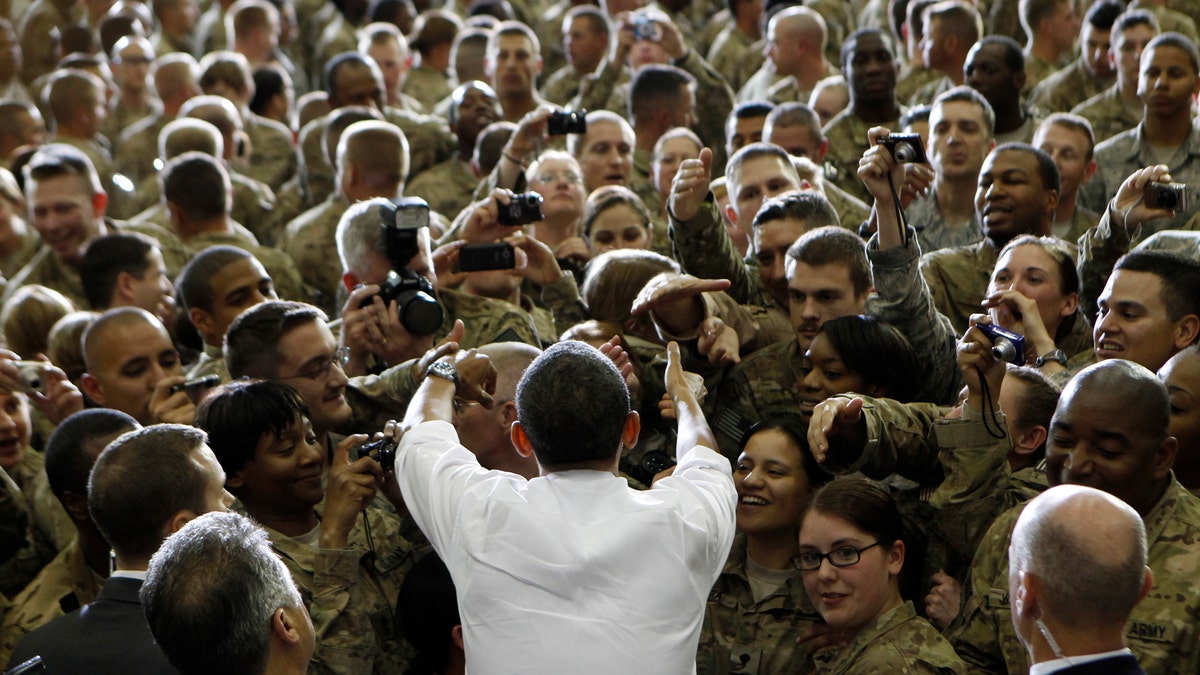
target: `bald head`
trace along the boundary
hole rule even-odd
[[[1130,612],[1145,593],[1147,551],[1145,527],[1139,514],[1127,504],[1107,493],[1086,486],[1063,485],[1051,488],[1031,501],[1022,512],[1013,530],[1010,546],[1010,597],[1014,598],[1014,624],[1022,620],[1019,615],[1035,609],[1028,604],[1036,603],[1043,619],[1060,641],[1072,640],[1075,633],[1095,635],[1099,632],[1116,630],[1118,639]],[[1024,596],[1017,591],[1024,585]]]
[[[1167,433],[1169,421],[1169,403],[1166,388],[1153,372],[1134,362],[1118,359],[1101,362],[1088,367],[1071,380],[1063,391],[1055,413],[1056,418],[1082,401],[1097,397],[1119,397],[1130,420],[1136,420],[1139,429],[1159,440]]]
[[[166,336],[165,329],[157,318],[143,309],[132,307],[122,307],[107,311],[94,321],[82,337],[85,364],[89,371],[95,371],[105,361],[107,348],[113,339],[119,339],[122,334],[136,326],[150,325],[161,329]]]
[[[541,350],[524,343],[514,342],[500,342],[481,346],[477,351],[489,357],[497,371],[497,379],[494,400],[498,402],[515,400],[516,385],[528,366],[541,354]]]

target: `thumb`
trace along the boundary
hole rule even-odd
[[[856,421],[861,417],[861,413],[865,403],[863,399],[859,397],[855,397],[849,402],[843,410],[842,415],[843,419],[847,421]]]
[[[672,340],[668,345],[668,357],[667,372],[670,373],[675,371],[682,370],[680,350],[678,343]]]
[[[701,149],[699,158],[704,168],[706,177],[711,181],[713,155],[712,150],[706,147]]]
[[[462,320],[458,318],[455,323],[450,332],[441,342],[442,345],[461,342],[465,332],[465,326]]]

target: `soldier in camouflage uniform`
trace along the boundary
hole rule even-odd
[[[1110,36],[1114,22],[1122,10],[1122,6],[1115,1],[1096,2],[1087,12],[1082,23],[1078,42],[1082,53],[1069,65],[1039,82],[1032,90],[1027,100],[1030,105],[1045,112],[1068,112],[1087,99],[1100,93],[1116,83],[1116,71],[1109,59]]]
[[[1137,93],[1140,59],[1143,50],[1159,32],[1158,21],[1147,11],[1129,11],[1122,14],[1114,23],[1111,34],[1110,58],[1116,62],[1117,81],[1113,86],[1079,104],[1070,111],[1085,118],[1093,125],[1096,144],[1138,125],[1143,117],[1144,105]]]
[[[1125,633],[1126,642],[1147,674],[1194,672],[1200,668],[1200,594],[1189,572],[1200,567],[1200,551],[1194,542],[1200,523],[1200,501],[1175,480],[1170,470],[1176,444],[1168,434],[1169,408],[1165,389],[1150,371],[1123,360],[1092,366],[1078,375],[1064,391],[1051,428],[1070,432],[1071,444],[1056,442],[1056,430],[1047,444],[1047,473],[1051,485],[1084,483],[1091,480],[1081,467],[1085,464],[1109,477],[1104,490],[1133,507],[1145,521],[1149,551],[1148,566],[1154,574],[1154,583],[1145,599],[1132,611]],[[1023,507],[1016,507],[1002,515],[986,533],[973,563],[962,612],[946,632],[963,658],[975,668],[987,672],[1027,672],[1029,657],[1015,634],[1010,613],[1008,554],[1011,531]],[[1119,438],[1135,464],[1114,472],[1111,459],[1097,450],[1097,440]]]
[[[422,542],[411,542],[401,535],[401,521],[395,516],[369,505],[375,495],[376,461],[365,457],[350,463],[350,448],[368,439],[365,435],[349,436],[339,443],[327,468],[325,449],[312,439],[302,414],[303,402],[294,391],[276,382],[233,383],[208,399],[199,413],[198,424],[209,433],[209,441],[228,476],[230,490],[239,497],[238,508],[264,525],[272,544],[297,582],[319,638],[312,663],[324,673],[403,672],[412,650],[401,638],[393,613],[404,574],[428,547]],[[281,442],[294,447],[292,471],[308,473],[309,483],[297,482],[283,494],[262,491],[272,486],[270,475],[246,467]],[[270,405],[274,413],[262,414],[261,405]],[[323,474],[328,476],[328,489],[322,489]],[[366,522],[359,526],[359,517],[365,510]],[[261,440],[274,442],[264,449]]]
[[[980,172],[980,184],[989,187],[976,193],[976,207],[982,218],[985,238],[976,244],[933,252],[922,257],[921,269],[939,311],[948,318],[957,332],[965,332],[971,315],[979,312],[999,249],[1011,239],[1022,234],[1049,236],[1057,203],[1059,184],[1058,171],[1051,158],[1043,152],[1024,145],[1002,145],[988,155]],[[1035,189],[1016,189],[1009,179],[1017,173],[1023,177],[1021,183]]]
[[[122,131],[147,116],[160,114],[161,106],[151,91],[148,76],[148,68],[155,58],[154,48],[146,38],[137,36],[129,36],[119,39],[113,47],[110,62],[113,77],[120,90],[102,127],[101,132],[115,152],[117,142]]]
[[[188,99],[201,93],[199,88],[196,61],[186,53],[160,55],[153,65],[152,70],[155,91],[162,105],[161,112],[142,119],[122,130],[114,141],[116,171],[137,186],[142,184],[145,179],[155,176],[157,172],[155,161],[159,156],[158,148],[160,134],[163,128],[176,117],[180,108]]]
[[[610,38],[610,22],[600,9],[587,6],[570,8],[562,20],[560,34],[565,48],[566,64],[555,71],[545,70],[552,73],[541,86],[541,95],[547,100],[557,105],[564,106],[578,94],[579,87],[584,77],[596,71],[603,61],[606,54]]]
[[[47,455],[52,463],[67,470],[55,471],[55,480],[64,482],[52,486],[63,506],[70,515],[77,535],[41,572],[36,579],[15,598],[0,630],[0,662],[7,662],[13,649],[24,635],[52,620],[91,602],[96,598],[109,571],[109,546],[92,521],[86,502],[88,476],[95,459],[109,442],[120,434],[138,427],[129,416],[107,409],[96,409],[79,413],[62,422],[47,446]]]
[[[841,67],[849,85],[850,105],[826,125],[824,132],[829,142],[828,163],[833,173],[829,178],[845,191],[869,204],[873,199],[857,176],[858,161],[868,148],[867,129],[873,125],[900,129],[899,120],[906,110],[898,102],[895,95],[895,49],[890,37],[878,30],[864,29],[854,33],[841,46]]]
[[[458,144],[456,155],[424,172],[408,183],[406,190],[407,194],[424,198],[433,211],[454,216],[470,204],[474,192],[480,181],[476,176],[471,161],[477,139],[485,127],[499,119],[499,108],[495,93],[486,83],[473,81],[460,86],[453,91],[450,118],[450,127],[456,136]]]

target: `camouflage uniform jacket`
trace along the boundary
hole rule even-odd
[[[920,250],[914,243],[914,232],[910,226],[907,246],[880,251],[876,234],[868,243],[868,257],[871,263],[876,293],[867,299],[867,312],[881,321],[891,324],[907,337],[916,354],[924,375],[913,393],[912,400],[948,404],[955,400],[963,382],[956,360],[957,339],[952,324],[936,305],[936,299],[926,281],[919,272]]]
[[[977,214],[973,211],[967,223],[947,224],[937,201],[938,192],[934,186],[927,195],[920,196],[909,205],[905,212],[908,223],[915,229],[921,252],[926,253],[942,249],[973,244],[983,239],[983,232]]]
[[[725,376],[715,400],[709,419],[722,453],[732,460],[736,459],[744,436],[755,423],[785,414],[797,415],[801,404],[801,384],[806,373],[804,354],[793,336],[754,352],[730,369]]]
[[[1063,225],[1056,222],[1053,228],[1054,236],[1071,243],[1075,243],[1090,229],[1098,224],[1101,215],[1096,212],[1077,204],[1075,211],[1071,219]]]
[[[944,675],[966,673],[965,665],[945,638],[925,619],[917,616],[912,602],[905,603],[883,614],[862,627],[846,646],[818,652],[810,660],[811,670],[800,671],[823,675],[862,673],[892,673]]]
[[[140,186],[146,178],[157,178],[156,162],[159,158],[158,147],[158,138],[162,129],[175,118],[161,114],[155,114],[139,120],[121,132],[115,144],[115,153],[114,160],[116,172],[122,174],[134,184]]]
[[[706,279],[729,279],[733,285],[726,292],[738,302],[744,304],[754,304],[766,307],[774,306],[775,302],[763,286],[761,278],[756,269],[751,269],[751,258],[741,259],[729,236],[724,229],[715,199],[710,191],[696,216],[687,221],[682,221],[669,214],[669,233],[675,258],[687,274]]]
[[[1200,499],[1188,492],[1172,475],[1164,494],[1144,517],[1149,551],[1147,565],[1154,574],[1154,583],[1147,596],[1132,610],[1125,634],[1126,643],[1148,675],[1162,675],[1200,672],[1200,587],[1194,582],[1200,566]],[[961,656],[972,665],[973,672],[1002,673],[1023,673],[1029,670],[1028,657],[1012,626],[1008,590],[1008,547],[1011,533],[1024,504],[1004,513],[988,530],[975,557],[968,582],[964,586],[964,600],[961,612],[946,632]]]
[[[50,38],[53,33],[60,33],[69,27],[81,24],[85,19],[84,5],[73,3],[62,3],[66,6],[61,10],[57,3],[50,0],[35,0],[25,11],[16,27],[20,43],[23,66],[21,72],[21,77],[27,84],[32,82],[37,78],[54,70],[59,59],[58,52],[58,40]]]
[[[744,82],[742,70],[742,61],[746,58],[748,50],[751,49],[752,41],[731,22],[716,36],[706,56],[708,62],[726,81],[735,92],[739,91]]]
[[[140,111],[131,110],[125,103],[124,98],[117,98],[116,102],[112,107],[102,127],[100,132],[108,141],[110,146],[115,152],[121,132],[140,120],[150,116],[161,114],[161,104],[153,98],[148,101],[146,108]]]
[[[459,343],[462,348],[472,348],[496,342],[517,341],[541,348],[542,343],[532,317],[518,306],[504,301],[470,295],[446,288],[440,288],[437,292],[438,300],[445,310],[446,318],[439,332],[448,333],[457,319],[463,320],[465,327],[464,337]],[[547,336],[552,342],[556,335]]]
[[[426,109],[433,110],[440,101],[450,95],[454,88],[450,77],[444,72],[436,70],[426,65],[422,64],[411,69],[402,88],[402,93],[412,96],[418,100]]]
[[[1118,84],[1114,84],[1109,88],[1083,102],[1070,111],[1085,118],[1091,123],[1097,144],[1138,125],[1143,119],[1143,108],[1139,102],[1136,112],[1126,107],[1119,94]]]
[[[18,217],[14,215],[14,219],[13,230],[22,229],[23,233],[19,235],[19,244],[10,254],[0,257],[0,276],[11,278],[32,259],[41,246],[40,234],[30,225],[26,224]]]
[[[77,538],[60,552],[19,595],[15,597],[0,629],[0,662],[6,663],[20,640],[27,634],[51,621],[95,600],[104,582],[89,568]]]
[[[915,68],[906,64],[897,76],[895,90],[895,94],[898,100],[905,101],[911,101],[916,92],[924,87],[946,76],[939,71],[923,67]],[[926,104],[932,103],[932,99],[920,102]]]
[[[1144,167],[1160,163],[1153,153],[1145,137],[1144,123],[1096,145],[1095,156],[1098,168],[1090,181],[1080,187],[1078,200],[1086,206],[1096,211],[1104,210],[1124,180],[1134,172]],[[1192,125],[1187,137],[1173,156],[1169,168],[1173,182],[1188,184],[1188,209],[1177,210],[1173,217],[1156,219],[1142,225],[1143,236],[1167,229],[1181,229],[1200,208],[1200,146],[1200,132]]]
[[[242,173],[255,180],[268,186],[280,186],[297,174],[299,167],[299,156],[290,130],[281,123],[249,112],[245,117],[245,132],[250,140],[250,150],[249,165],[244,167]]]
[[[925,83],[920,86],[906,99],[901,99],[898,93],[897,98],[901,100],[907,100],[909,107],[915,107],[923,105],[931,105],[934,100],[941,94],[956,86],[947,76],[943,76],[939,79],[935,79]]]
[[[921,259],[921,271],[933,297],[935,308],[949,319],[956,332],[960,334],[968,330],[970,314],[980,313],[990,276],[999,254],[987,238],[975,244],[937,251],[923,255]]]
[[[426,170],[405,186],[405,195],[424,198],[432,211],[454,217],[472,202],[472,196],[480,181],[474,174],[470,163],[462,160],[456,156]]]
[[[201,355],[197,361],[187,372],[186,376],[189,380],[216,374],[220,379],[221,384],[229,382],[230,378],[223,356],[223,348],[205,343]]]
[[[317,292],[315,304],[331,315],[340,315],[340,309],[337,305],[338,290],[342,283],[343,272],[339,256],[330,254],[336,251],[335,233],[339,220],[349,207],[349,202],[338,193],[332,193],[321,204],[306,211],[287,225],[284,237],[283,248],[298,268],[305,283]]]
[[[1103,79],[1098,79],[1087,71],[1082,56],[1064,68],[1048,76],[1036,85],[1027,99],[1029,105],[1046,113],[1061,112],[1068,112],[1088,99],[1101,93],[1115,84],[1116,80],[1115,73]]]
[[[803,652],[795,643],[796,636],[821,620],[806,594],[800,571],[795,571],[785,584],[758,601],[754,599],[746,569],[748,559],[746,535],[740,533],[735,536],[732,548],[724,569],[710,592],[697,653],[697,675],[744,674],[771,675],[796,672],[804,658]]]
[[[848,193],[832,182],[822,183],[821,190],[838,216],[841,226],[857,233],[861,225],[870,218],[871,207],[858,198]]]
[[[1026,52],[1025,57],[1025,64],[1026,84],[1022,90],[1022,94],[1027,97],[1034,87],[1058,70],[1056,66],[1035,55]]]
[[[317,643],[309,673],[403,673],[411,654],[411,647],[399,637],[394,610],[403,578],[428,547],[415,545],[400,535],[401,522],[395,517],[370,506],[366,512],[371,535],[369,541],[363,527],[358,525],[351,531],[348,547],[343,549],[322,549],[304,542],[302,537],[290,537],[266,527],[272,546],[291,573],[309,610],[316,633]]]
[[[736,92],[735,99],[737,103],[749,101],[762,101],[767,99],[770,88],[785,76],[776,71],[771,60],[763,58],[758,68],[746,74],[748,67],[744,61],[742,66],[743,83],[740,89]]]
[[[586,74],[581,73],[572,65],[566,64],[552,73],[540,88],[541,96],[555,105],[564,106],[579,93],[580,84]]]
[[[869,128],[875,126],[884,126],[891,129],[900,129],[898,120],[869,124],[853,114],[853,109],[848,107],[832,119],[824,129],[829,149],[827,156],[827,171],[831,168],[833,173],[827,177],[844,190],[867,204],[875,202],[857,175],[859,161],[868,148],[867,133]],[[899,105],[899,112],[901,116],[907,112],[907,108]]]
[[[633,164],[629,188],[641,199],[650,214],[659,213],[662,207],[661,198],[655,185],[652,181],[651,170],[652,152],[635,147],[633,158]]]

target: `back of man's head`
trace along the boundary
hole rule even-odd
[[[1010,558],[1014,584],[1029,586],[1031,581],[1019,575],[1031,575],[1037,578],[1034,596],[1024,595],[1024,600],[1036,602],[1042,624],[1052,626],[1056,638],[1065,642],[1077,640],[1079,635],[1094,635],[1101,630],[1122,632],[1132,609],[1148,590],[1146,530],[1141,517],[1132,507],[1108,493],[1089,487],[1074,485],[1059,485],[1044,492],[1027,504],[1017,521],[1011,537]],[[1019,599],[1013,614],[1014,623],[1019,625],[1023,617]]]
[[[410,150],[408,141],[403,132],[396,125],[380,120],[357,120],[344,129],[337,142],[335,153],[339,175],[344,175],[347,165],[354,164],[357,182],[364,190],[362,198],[368,196],[379,196],[391,199],[399,196],[408,177],[410,164]]]
[[[690,74],[674,66],[650,64],[639,69],[632,79],[628,99],[628,112],[630,122],[636,126],[649,120],[661,110],[673,110],[683,105],[682,91],[685,87],[694,86],[695,80]]]
[[[208,223],[227,216],[232,205],[232,189],[229,176],[223,165],[213,156],[200,152],[187,152],[170,160],[163,169],[162,177],[163,197],[169,208],[178,213],[179,220],[198,223]]]
[[[516,392],[518,419],[541,466],[548,470],[593,464],[613,460],[620,451],[622,433],[630,412],[629,392],[622,376],[610,359],[591,346],[580,342],[568,341],[553,345],[529,365],[519,383]]]
[[[278,343],[282,337],[297,327],[313,322],[326,322],[326,316],[318,307],[298,302],[273,300],[251,307],[238,316],[229,327],[225,338],[224,355],[231,378],[236,379],[247,377],[259,379],[270,379],[276,377],[276,369],[282,358],[277,349]]]
[[[207,512],[205,494],[210,479],[195,458],[196,451],[205,445],[205,433],[193,427],[174,424],[158,424],[124,434],[109,444],[96,460],[88,485],[89,508],[94,522],[119,557],[134,559],[149,559],[169,532],[170,522],[182,511],[197,515]]]
[[[107,408],[84,409],[72,415],[58,425],[46,443],[45,452],[45,469],[51,490],[61,502],[68,492],[86,498],[89,476],[97,457],[108,443],[121,434],[138,429],[140,425],[127,414]]]
[[[152,559],[140,595],[152,634],[172,665],[184,675],[219,673],[230,675],[257,675],[267,672],[304,673],[314,646],[314,630],[290,572],[272,549],[266,531],[241,514],[215,511],[195,519],[167,539]]]

